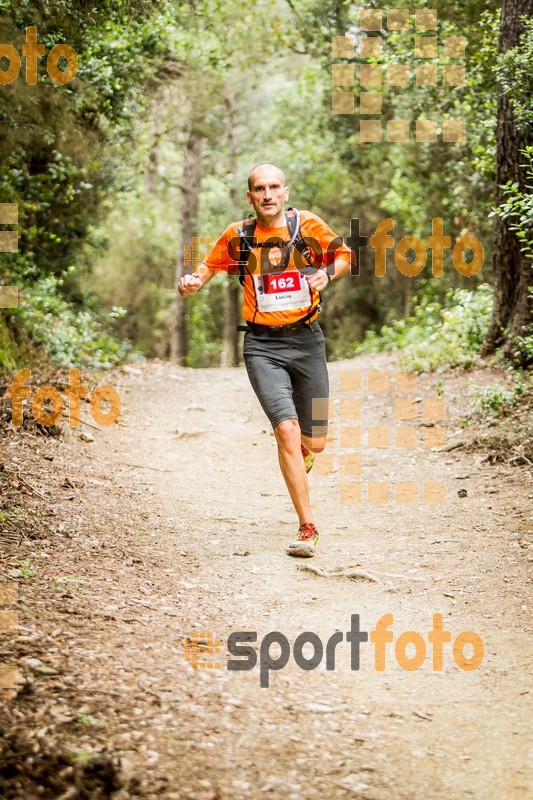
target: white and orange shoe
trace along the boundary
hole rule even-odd
[[[319,536],[317,529],[313,523],[305,523],[299,527],[297,534],[297,540],[286,549],[286,553],[292,556],[309,558],[314,556]]]

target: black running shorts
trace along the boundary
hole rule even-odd
[[[298,328],[275,333],[247,331],[244,338],[243,354],[249,378],[262,407],[274,428],[281,422],[290,419],[298,420],[302,433],[307,436],[319,436],[325,436],[327,432],[327,404],[324,399],[329,397],[329,387],[324,336],[318,321]],[[315,403],[315,413],[321,416],[317,419],[313,419],[313,402],[315,398],[324,398],[323,403]]]

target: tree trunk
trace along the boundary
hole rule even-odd
[[[403,281],[403,315],[406,320],[408,319],[411,313],[412,287],[413,279],[405,280],[405,276],[402,275]]]
[[[151,115],[151,124],[150,143],[147,163],[145,171],[145,189],[150,194],[155,193],[157,187],[158,167],[158,153],[159,143],[161,136],[161,126],[159,110],[159,98],[155,98],[152,102]]]
[[[192,245],[192,238],[197,236],[199,199],[203,165],[202,161],[203,139],[200,133],[193,128],[189,133],[183,152],[183,166],[181,182],[181,218],[179,242],[180,248],[176,263],[176,288],[179,281],[186,271],[184,260],[184,245]],[[171,357],[174,362],[181,366],[185,366],[188,351],[187,308],[188,299],[182,298],[176,289],[176,295],[174,328],[172,338]]]
[[[224,330],[223,345],[221,361],[222,366],[238,366],[240,362],[239,334],[236,327],[240,318],[240,284],[235,276],[229,276],[225,300]],[[229,194],[231,202],[233,208],[237,208],[238,192],[236,184],[237,166],[237,155],[235,135],[235,102],[232,94],[228,94],[225,99],[227,114],[227,141],[229,164]]]
[[[493,261],[495,298],[492,318],[483,349],[483,354],[490,354],[500,347],[506,355],[511,355],[517,349],[513,339],[518,334],[523,333],[524,327],[533,320],[532,300],[528,297],[528,280],[531,276],[531,264],[520,250],[521,243],[515,232],[509,230],[509,220],[502,220],[496,216],[494,239],[494,254]],[[498,118],[496,163],[496,203],[498,207],[504,200],[501,185],[510,181],[519,183],[520,191],[527,191],[523,156],[519,152],[533,143],[533,134],[531,130],[518,130],[509,98],[500,87],[498,98]],[[505,52],[519,43],[524,26],[519,17],[533,15],[533,0],[503,0],[499,41],[499,53]]]

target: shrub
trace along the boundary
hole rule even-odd
[[[519,371],[514,374],[514,385],[512,389],[507,389],[500,385],[482,387],[474,386],[472,388],[474,392],[473,403],[474,411],[482,415],[486,414],[490,415],[505,416],[512,407],[518,402],[521,397],[530,395],[532,386],[530,377],[526,374]]]
[[[412,316],[382,327],[379,332],[369,330],[362,343],[355,348],[357,354],[383,351],[393,349],[404,350],[399,359],[401,368],[419,371],[433,370],[439,366],[447,364],[467,367],[472,365],[479,353],[489,325],[493,300],[492,286],[482,284],[473,290],[455,289],[447,293],[444,305],[437,301],[426,303],[422,299],[415,308]]]
[[[21,294],[17,315],[32,341],[44,347],[53,362],[65,366],[75,365],[82,367],[109,367],[123,359],[131,346],[128,342],[120,342],[114,338],[107,328],[109,320],[124,313],[122,309],[114,308],[108,318],[100,317],[93,311],[79,309],[66,301],[59,293],[63,280],[53,276],[38,279],[32,286],[25,287]]]

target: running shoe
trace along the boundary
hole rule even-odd
[[[304,460],[306,468],[306,473],[309,473],[313,466],[315,457],[314,453],[310,451],[301,443],[301,450]]]
[[[287,554],[298,557],[313,557],[315,552],[319,536],[317,529],[313,523],[305,523],[299,527],[298,532],[297,540],[290,545],[286,550]]]

